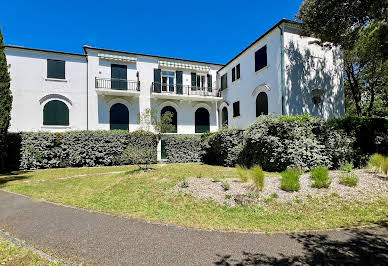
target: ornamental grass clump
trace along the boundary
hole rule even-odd
[[[299,191],[300,189],[300,173],[298,170],[292,169],[288,169],[290,170],[283,171],[281,174],[282,178],[281,181],[281,189],[285,191]]]
[[[331,183],[331,179],[329,177],[329,171],[327,167],[325,166],[319,166],[312,169],[311,174],[313,181],[312,187],[321,188],[327,188],[329,187]]]
[[[257,165],[258,166],[253,167],[250,172],[251,172],[252,182],[253,180],[254,188],[258,191],[262,191],[264,188],[264,173],[261,167]]]
[[[388,157],[386,157],[380,154],[376,153],[377,154],[372,155],[370,159],[368,164],[369,168],[370,168],[375,171],[378,172],[386,174],[388,174]]]
[[[246,168],[239,165],[237,165],[236,168],[238,174],[241,182],[246,183],[248,181],[249,177],[249,170]]]
[[[351,187],[355,187],[358,183],[358,177],[354,174],[345,174],[341,176],[340,177],[340,184]]]

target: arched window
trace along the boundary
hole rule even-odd
[[[221,114],[222,116],[222,126],[226,126],[227,128],[228,124],[228,112],[227,107],[224,107],[222,110]]]
[[[260,92],[257,97],[256,100],[256,117],[257,117],[261,115],[268,115],[268,98],[266,93],[264,92]]]
[[[128,109],[125,105],[120,103],[115,103],[110,109],[110,129],[113,130],[128,130],[129,128],[129,113]]]
[[[164,133],[177,133],[177,112],[174,107],[169,106],[165,106],[161,111],[161,117],[167,112],[171,112],[173,116],[172,115],[172,119],[171,123],[174,127],[175,128],[170,131]]]
[[[209,113],[207,109],[203,108],[198,108],[195,113],[195,133],[200,133],[209,132],[210,130],[210,122]]]
[[[64,102],[57,100],[51,100],[45,104],[43,111],[43,125],[55,125],[68,126],[69,124],[69,110],[67,106]]]

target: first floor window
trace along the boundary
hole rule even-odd
[[[170,71],[162,71],[162,91],[167,92],[167,91],[172,92],[174,92],[175,74],[174,72]]]
[[[233,117],[237,117],[240,116],[240,102],[238,101],[236,102],[234,102],[233,105]]]
[[[221,78],[221,90],[223,90],[227,88],[227,74],[225,73]]]
[[[59,60],[47,59],[47,78],[60,79],[65,79],[65,61],[61,60]]]
[[[263,47],[259,49],[259,50],[255,52],[255,72],[267,66],[267,46],[263,46]]]
[[[69,110],[67,106],[64,102],[57,100],[53,100],[46,103],[43,110],[43,125],[56,126],[68,126],[69,124]]]
[[[237,64],[236,66],[232,68],[232,82],[236,81],[236,80],[240,79],[240,64]]]

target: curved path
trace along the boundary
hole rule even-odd
[[[37,248],[73,262],[106,265],[152,264],[175,265],[208,265],[215,264],[219,265],[250,264],[285,265],[294,264],[330,264],[383,265],[388,263],[388,229],[384,226],[372,229],[335,231],[310,234],[271,234],[229,233],[191,229],[170,225],[154,224],[139,220],[112,216],[35,200],[0,190],[0,229],[5,231],[14,236]]]

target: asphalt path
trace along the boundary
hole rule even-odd
[[[22,196],[0,190],[0,229],[34,247],[47,253],[75,263],[81,263],[103,265],[225,265],[334,265],[388,265],[388,228],[385,224],[374,228],[301,233],[296,234],[288,233],[246,233],[211,231],[154,223],[136,219],[121,217],[59,205]]]

